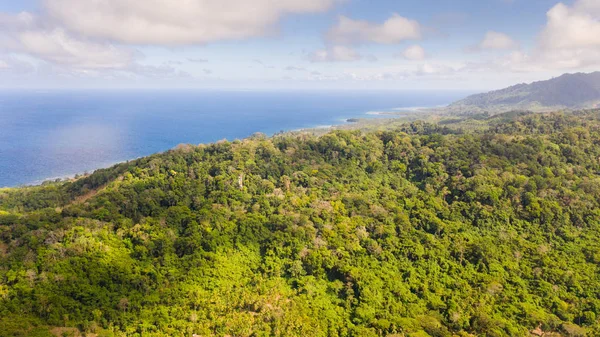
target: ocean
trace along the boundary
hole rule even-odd
[[[181,143],[199,144],[213,142],[223,139],[242,139],[258,131],[270,135],[282,131],[341,124],[348,118],[378,118],[372,111],[389,111],[399,108],[441,106],[466,96],[465,92],[329,91],[212,91],[208,90],[152,91],[102,91],[98,90],[82,91],[9,91],[0,91],[0,187],[37,184],[47,180],[66,177],[108,166],[120,162],[167,150]]]

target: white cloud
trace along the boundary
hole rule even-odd
[[[343,46],[333,46],[326,49],[319,50],[312,53],[308,57],[311,62],[346,62],[355,61],[360,59],[363,57],[351,48]]]
[[[90,37],[130,44],[177,45],[202,44],[222,40],[241,39],[269,34],[273,25],[277,23],[283,15],[290,14],[314,13],[326,11],[341,0],[191,0],[180,1],[166,0],[154,0],[150,1],[138,0],[46,0],[45,5],[50,16],[62,23],[68,30]]]
[[[529,50],[515,50],[508,54],[500,56],[490,60],[472,63],[462,70],[466,72],[481,72],[485,71],[504,72],[509,71],[517,73],[538,73],[542,72],[554,74],[567,71],[583,71],[596,70],[600,63],[600,0],[577,0],[570,6],[560,3],[551,8],[547,13],[547,22],[538,37],[538,42]],[[484,48],[484,46],[497,49],[510,49],[498,47],[503,46],[507,47],[512,44],[506,39],[499,37],[487,39],[479,47]]]
[[[578,0],[575,6],[578,11],[582,12],[586,12],[597,17],[598,16],[600,16],[600,3],[596,0]]]
[[[594,0],[576,0],[571,7],[561,3],[557,4],[547,12],[547,22],[539,37],[538,43],[529,53],[514,53],[500,63],[517,71],[541,71],[545,70],[566,71],[582,71],[595,68],[600,65],[600,1]]]
[[[425,59],[426,55],[425,51],[421,46],[417,45],[413,45],[405,49],[402,55],[405,59],[410,60],[421,60]]]
[[[560,3],[553,7],[547,14],[547,23],[541,35],[541,43],[543,48],[556,49],[595,48],[600,46],[600,2],[596,0],[579,0],[571,8],[564,4]]]
[[[76,68],[95,69],[107,68],[105,69],[125,68],[131,63],[133,58],[131,53],[108,44],[98,44],[74,39],[62,29],[57,28],[49,31],[27,31],[21,32],[16,36],[21,45],[21,51],[44,60],[50,61],[59,64],[68,65]]]
[[[394,14],[393,16],[381,24],[372,23],[367,21],[358,20],[354,20],[344,16],[340,16],[337,25],[330,29],[327,35],[327,39],[338,45],[345,45],[365,43],[396,44],[408,40],[416,40],[422,38],[421,25],[416,21]]]
[[[452,73],[455,72],[455,69],[451,67],[446,65],[438,64],[425,63],[417,67],[417,69],[414,74],[417,75],[421,76],[426,75],[447,75]]]
[[[43,23],[35,16],[25,12],[15,16],[4,15],[0,17],[0,26],[6,27],[0,30],[0,47],[7,52],[26,54],[41,60],[78,69],[121,69],[130,66],[133,61],[134,53],[128,49],[116,47],[108,43],[93,42],[88,40],[75,38],[72,34],[59,27],[53,27]]]
[[[325,49],[318,50],[310,54],[307,58],[312,62],[349,62],[364,59],[370,62],[377,62],[378,58],[374,55],[369,55],[363,56],[356,52],[351,46],[366,43],[389,44],[396,44],[408,40],[415,40],[421,38],[421,26],[417,21],[405,18],[395,13],[392,17],[380,24],[361,20],[354,20],[344,16],[340,16],[337,24],[328,31],[326,38],[328,43]],[[418,57],[419,50],[413,49],[410,57]],[[424,59],[424,50],[422,53]]]
[[[505,63],[515,71],[520,72],[543,71],[548,70],[575,71],[584,70],[591,67],[594,68],[600,64],[600,49],[571,49],[545,50],[537,49],[530,53],[526,53],[516,52],[511,54]]]
[[[17,15],[0,14],[0,49],[8,55],[10,62],[6,61],[8,67],[7,71],[16,74],[35,73],[41,78],[62,79],[66,78],[123,79],[134,79],[149,78],[172,79],[190,78],[191,74],[171,67],[180,62],[165,62],[160,66],[140,64],[138,60],[139,53],[129,48],[107,42],[92,40],[73,33],[42,18],[24,12]],[[19,60],[23,58],[37,60],[36,65]]]
[[[506,50],[517,49],[518,45],[511,37],[503,33],[492,31],[488,31],[485,36],[483,40],[478,44],[478,49],[483,50]]]

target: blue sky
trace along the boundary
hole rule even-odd
[[[420,89],[487,90],[522,82],[541,80],[567,72],[594,71],[600,67],[600,1],[596,0],[406,0],[208,0],[178,1],[156,0],[151,5],[143,0],[19,0],[0,0],[0,88],[221,88],[244,89]]]

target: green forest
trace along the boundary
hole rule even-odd
[[[270,138],[257,134],[245,140],[225,141],[207,145],[181,145],[167,152],[120,164],[74,180],[13,189],[0,189],[0,336],[152,336],[241,337],[290,336],[416,337],[487,336],[600,336],[600,110],[543,114],[524,113],[449,119],[434,123],[418,121],[379,131],[339,130],[317,136],[309,133],[281,134]]]

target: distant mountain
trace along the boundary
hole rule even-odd
[[[520,84],[503,89],[486,93],[473,95],[452,104],[448,108],[451,112],[462,113],[477,113],[481,112],[498,113],[514,110],[546,111],[560,109],[596,108],[600,106],[600,72],[567,74],[545,81],[541,81],[528,84]]]

